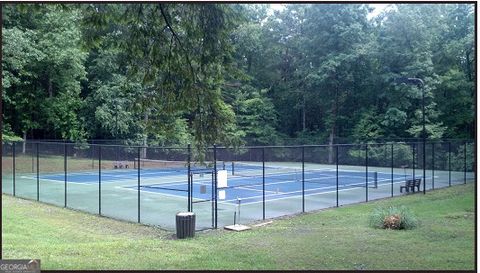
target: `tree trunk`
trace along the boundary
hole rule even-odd
[[[50,78],[48,84],[48,89],[49,97],[52,98],[53,96],[53,86],[52,81]]]
[[[26,144],[27,132],[26,129],[23,133],[23,137],[22,150],[22,154],[25,154],[26,152]]]
[[[466,54],[466,64],[467,76],[469,81],[472,81],[473,76],[472,73],[470,57],[470,52],[467,51]]]
[[[305,91],[304,90],[302,94],[303,96],[302,114],[302,128],[304,132],[306,129],[306,100]]]
[[[146,133],[143,140],[143,144],[144,148],[142,148],[141,158],[146,158],[147,156],[147,140],[148,136]],[[144,114],[144,123],[146,127],[148,120],[148,109]]]
[[[329,154],[328,161],[329,159],[329,164],[333,164],[333,149],[334,139],[336,131],[336,123],[338,112],[338,103],[339,97],[338,95],[339,91],[338,84],[336,84],[335,91],[335,101],[333,105],[333,112],[334,116],[332,125],[331,130],[329,142]]]
[[[333,126],[329,137],[329,151],[328,160],[329,164],[333,164],[333,148],[334,132],[334,128]]]

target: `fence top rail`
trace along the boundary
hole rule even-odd
[[[339,144],[316,144],[294,145],[269,145],[247,146],[232,147],[220,146],[216,146],[217,149],[253,149],[276,148],[313,148],[332,147],[339,146],[337,147],[370,146],[383,146],[395,144],[399,145],[401,144],[406,145],[423,144],[423,141],[417,141],[415,142],[395,142],[373,143],[361,143]],[[173,150],[185,150],[189,148],[186,146],[179,147],[167,146],[154,146],[136,145],[114,144],[86,143],[80,143],[61,141],[56,142],[52,141],[46,141],[28,140],[24,143],[29,144],[63,145],[78,146],[86,145],[85,146],[113,147],[130,148],[130,149],[141,148]],[[424,143],[429,144],[460,143],[474,143],[476,142],[472,139],[453,140],[455,141],[447,140],[428,140]],[[10,142],[2,141],[2,144],[22,143],[25,141],[12,141]],[[209,150],[215,149],[211,146],[205,149]]]

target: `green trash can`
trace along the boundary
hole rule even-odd
[[[182,239],[190,237],[194,237],[195,233],[195,214],[192,212],[180,212],[176,214],[176,235],[178,239]]]

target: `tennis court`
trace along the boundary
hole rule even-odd
[[[265,197],[266,201],[297,196],[302,194],[313,195],[330,191],[337,188],[337,173],[338,175],[338,188],[343,189],[361,187],[378,188],[378,184],[382,185],[404,181],[407,177],[407,173],[367,172],[363,171],[341,170],[331,169],[320,169],[316,170],[310,169],[302,173],[302,169],[289,168],[280,166],[271,166],[265,167],[265,179],[263,179],[263,166],[259,163],[223,162],[218,165],[219,170],[226,169],[228,176],[227,187],[217,187],[221,191],[225,191],[225,198],[221,198],[221,202],[227,202],[236,203],[239,198],[244,203],[261,202],[263,198],[263,189],[265,185]],[[188,189],[187,168],[175,167],[168,168],[164,167],[157,169],[153,168],[127,169],[105,170],[100,173],[102,183],[135,184],[118,188],[129,190],[137,190],[136,182],[140,174],[143,181],[140,185],[140,190],[145,192],[177,196],[187,198]],[[214,186],[213,168],[198,168],[190,170],[193,180],[192,194],[194,199],[204,200],[213,196]],[[99,172],[74,172],[67,175],[68,183],[93,184],[99,184]],[[38,176],[40,180],[64,183],[65,177],[64,173],[51,173]],[[28,178],[34,181],[35,175]],[[154,159],[148,162],[155,163]],[[166,161],[158,161],[164,164]]]
[[[376,153],[377,157],[362,153],[364,146],[339,146],[334,152],[333,162],[328,157],[329,151],[327,146],[303,147],[290,147],[246,148],[237,152],[223,148],[210,149],[203,164],[189,160],[189,149],[146,148],[145,154],[141,157],[141,147],[91,145],[78,148],[68,143],[38,143],[27,143],[25,153],[18,153],[19,144],[3,146],[3,193],[120,219],[173,229],[175,214],[182,211],[194,211],[197,217],[197,229],[206,229],[232,224],[237,212],[237,222],[250,223],[254,221],[308,211],[390,197],[401,194],[399,190],[407,179],[422,178],[421,155],[418,147],[401,144],[369,145],[370,154]],[[435,143],[429,146],[435,157],[431,157],[426,166],[425,185],[426,190],[460,184],[474,178],[473,168],[465,159],[473,157],[473,150],[466,150],[462,144],[449,148],[457,153],[446,154],[445,144]],[[216,165],[217,174],[226,173],[226,181],[215,183],[215,169]]]

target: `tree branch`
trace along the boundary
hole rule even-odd
[[[187,50],[184,48],[178,36],[172,27],[167,17],[162,4],[159,4],[160,10],[163,18],[168,28],[177,42],[178,42],[180,47],[185,54],[185,57],[190,68],[190,71],[192,75],[193,81],[195,84],[196,77],[193,67],[189,58]]]

